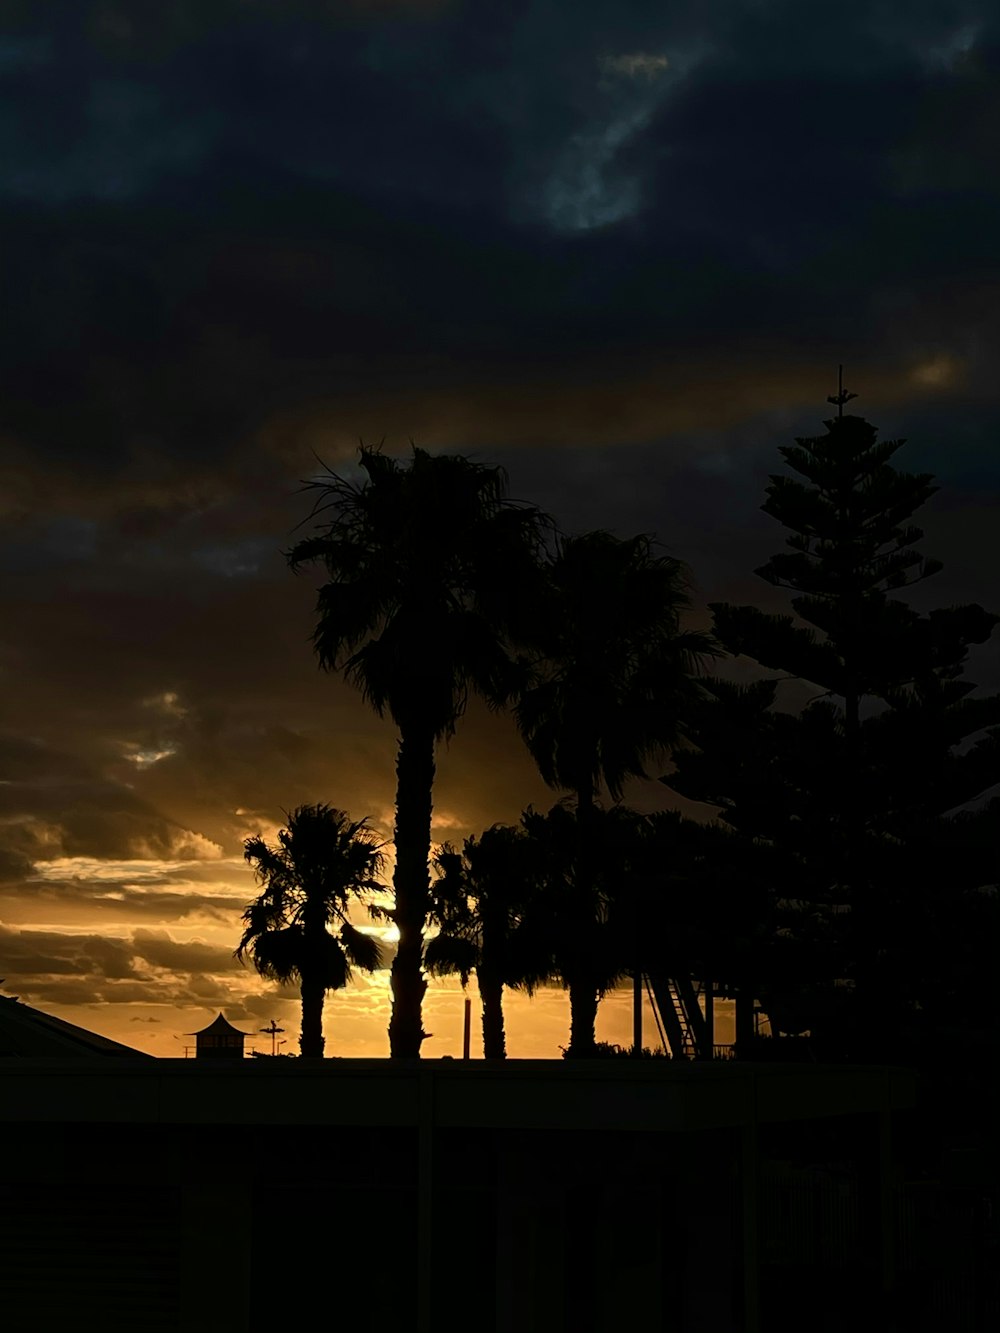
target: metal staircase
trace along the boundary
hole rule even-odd
[[[650,974],[647,979],[653,1001],[674,1059],[712,1059],[712,1052],[707,1048],[710,1039],[705,1016],[699,1003],[700,988],[696,988],[691,978],[686,976],[668,977],[662,974]]]

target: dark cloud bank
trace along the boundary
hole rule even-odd
[[[568,529],[652,530],[692,567],[699,596],[779,605],[752,573],[783,536],[758,508],[780,444],[820,430],[839,361],[883,437],[909,437],[900,465],[936,473],[943,487],[921,516],[927,552],[947,561],[928,598],[995,604],[1000,253],[1000,28],[986,4],[723,4],[704,6],[411,3],[191,3],[141,7],[108,3],[6,6],[0,50],[0,242],[5,314],[0,361],[0,558],[4,581],[0,876],[14,886],[1,972],[46,943],[14,935],[38,896],[76,926],[182,920],[191,898],[169,883],[101,900],[80,881],[32,882],[31,866],[57,856],[191,861],[238,857],[242,836],[304,800],[327,799],[390,828],[393,737],[344,686],[317,673],[309,646],[313,583],[289,576],[281,554],[308,508],[296,485],[323,459],[349,466],[357,438],[469,451],[508,467],[514,493],[548,507]],[[438,836],[456,837],[548,799],[506,722],[475,713],[441,762]],[[119,1001],[148,985],[149,949],[132,936],[114,986]],[[997,651],[989,645],[970,664],[970,678],[1000,686]],[[117,965],[92,935],[89,977]],[[207,882],[201,909],[224,914],[230,901]]]

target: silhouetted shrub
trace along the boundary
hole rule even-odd
[[[634,1047],[624,1047],[617,1044],[606,1042],[595,1042],[593,1049],[587,1058],[606,1059],[623,1058],[634,1059]],[[643,1047],[639,1059],[671,1059],[669,1052],[659,1049]],[[560,1047],[562,1058],[574,1058],[568,1054],[568,1048]]]

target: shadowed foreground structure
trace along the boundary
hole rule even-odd
[[[154,1058],[132,1047],[122,1044],[34,1008],[11,996],[0,996],[0,1057],[23,1058],[51,1057],[58,1059],[70,1058],[111,1057],[141,1060]]]
[[[881,1329],[917,1333],[938,1304],[955,1330],[986,1327],[960,1300],[986,1300],[971,1270],[953,1283],[952,1306],[914,1230],[914,1189],[906,1163],[916,1101],[916,1077],[906,1070],[878,1067],[726,1063],[359,1061],[229,1062],[34,1059],[0,1064],[0,1114],[9,1151],[0,1194],[0,1250],[7,1322],[11,1328],[246,1333],[283,1326],[293,1291],[296,1308],[336,1308],[340,1325],[358,1333],[394,1325],[432,1333],[603,1333],[616,1327],[692,1333],[806,1333],[847,1328],[865,1311]],[[353,1270],[350,1282],[333,1281],[332,1257]],[[386,1230],[413,1243],[388,1247]]]

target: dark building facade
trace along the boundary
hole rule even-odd
[[[8,1143],[17,1142],[0,1179],[0,1265],[7,1325],[25,1332],[269,1333],[308,1307],[330,1312],[329,1326],[365,1333],[393,1325],[428,1333],[599,1333],[634,1327],[659,1333],[825,1333],[855,1325],[861,1310],[879,1329],[915,1333],[901,1315],[911,1280],[900,1221],[900,1168],[894,1143],[914,1103],[913,1079],[905,1071],[881,1068],[651,1062],[256,1061],[0,1061],[0,1119]]]

